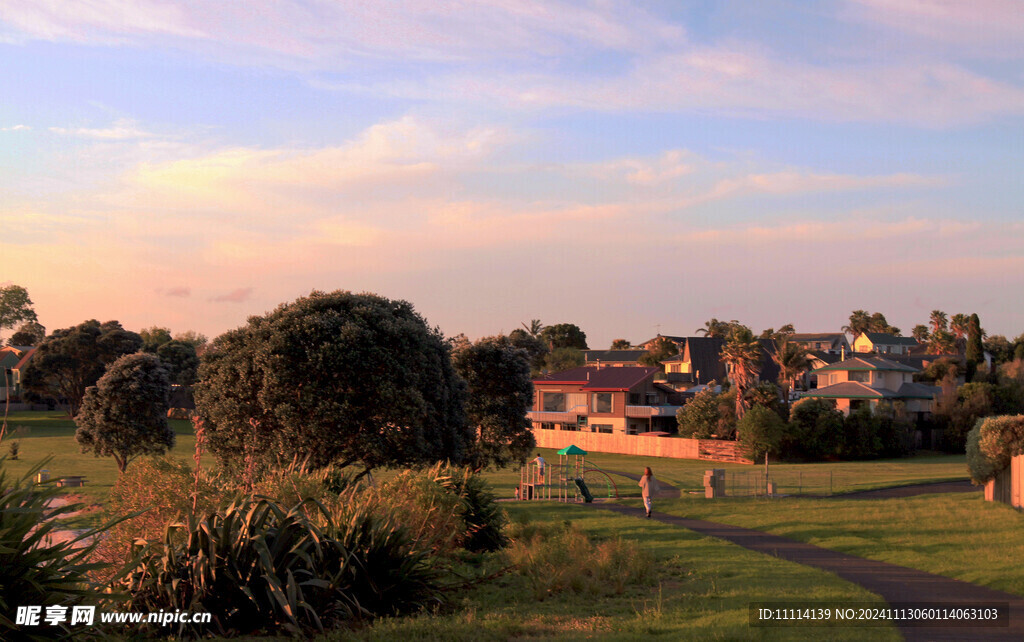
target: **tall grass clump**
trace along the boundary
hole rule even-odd
[[[504,553],[509,563],[528,580],[537,599],[542,600],[557,593],[568,592],[601,596],[623,593],[628,586],[653,583],[653,559],[634,542],[617,538],[595,540],[573,524],[567,523],[550,525],[517,524],[510,531],[510,544]]]
[[[51,484],[34,484],[31,479],[47,464],[46,460],[31,467],[19,478],[9,479],[0,457],[0,639],[15,639],[34,636],[35,632],[15,625],[14,618],[18,606],[71,606],[96,602],[103,589],[92,580],[91,574],[106,566],[91,561],[99,536],[109,525],[86,531],[64,541],[53,541],[61,517],[81,509],[81,505],[73,504],[54,506],[62,493]],[[46,626],[37,632],[39,637],[53,637],[56,632],[70,633],[64,623],[56,627]]]

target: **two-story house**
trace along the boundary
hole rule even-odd
[[[880,401],[904,401],[908,412],[920,418],[932,412],[936,400],[941,391],[939,387],[913,382],[913,376],[919,369],[876,356],[857,356],[813,370],[813,374],[817,375],[818,389],[803,393],[803,397],[835,399],[839,410],[846,414],[861,407],[874,407]]]
[[[610,367],[582,366],[534,380],[534,405],[528,415],[535,431],[551,430],[586,431],[605,433],[634,434],[653,431],[675,432],[676,427],[675,415],[681,404],[681,400],[672,389],[653,380],[659,369],[652,367]]]

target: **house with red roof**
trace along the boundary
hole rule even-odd
[[[874,407],[881,401],[903,401],[908,412],[921,418],[931,413],[941,391],[940,387],[914,382],[913,375],[921,370],[908,365],[876,356],[857,356],[816,369],[811,373],[817,375],[818,388],[800,395],[805,397],[835,399],[838,409],[847,415],[861,407]]]
[[[673,432],[677,431],[676,412],[682,405],[682,399],[673,389],[663,384],[654,382],[654,377],[661,369],[653,367],[632,367],[582,366],[543,377],[534,381],[534,405],[528,415],[535,431],[550,430],[575,431],[634,435],[653,431]]]

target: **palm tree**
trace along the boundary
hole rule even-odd
[[[930,317],[930,321],[932,325],[933,334],[938,332],[947,330],[947,317],[946,313],[939,310],[932,310]]]
[[[927,351],[930,354],[951,354],[955,352],[955,338],[953,334],[945,329],[932,333]]]
[[[725,338],[729,333],[731,326],[738,324],[735,320],[731,322],[720,321],[715,317],[705,323],[704,327],[696,330],[697,333],[701,333],[706,337],[712,337]]]
[[[925,343],[929,336],[929,330],[927,326],[922,324],[919,324],[913,327],[912,333],[912,337],[920,343]]]
[[[965,314],[959,313],[953,315],[950,320],[950,328],[954,334],[957,341],[963,338],[968,332],[970,317]]]
[[[631,348],[629,341],[625,339],[615,339],[612,343],[610,349],[613,350],[622,350]]]
[[[528,326],[525,322],[521,324],[527,332],[531,336],[538,339],[545,326],[539,319],[533,319]]]
[[[792,342],[784,335],[776,339],[776,352],[770,356],[779,367],[779,381],[784,384],[785,398],[788,406],[789,400],[789,391],[795,384],[795,380],[804,372],[810,368],[811,363],[809,350],[803,344]]]
[[[746,409],[744,394],[755,381],[760,368],[761,358],[760,344],[750,329],[745,326],[738,324],[734,326],[720,352],[720,358],[726,365],[730,380],[736,391],[736,415],[738,420],[742,417]]]
[[[848,333],[852,334],[855,340],[861,335],[869,331],[871,323],[871,316],[864,310],[854,310],[849,318],[849,325],[843,326],[842,331]]]

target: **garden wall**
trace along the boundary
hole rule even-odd
[[[1008,504],[1019,509],[1024,507],[1024,455],[1018,455],[1011,458],[1011,465],[999,473],[994,479],[987,482],[985,486],[985,500],[990,501],[996,501]]]
[[[575,445],[589,452],[598,452],[630,455],[744,463],[754,463],[738,454],[736,442],[730,441],[650,436],[600,433],[579,431],[534,430],[538,447],[556,449],[560,449],[570,445]]]

